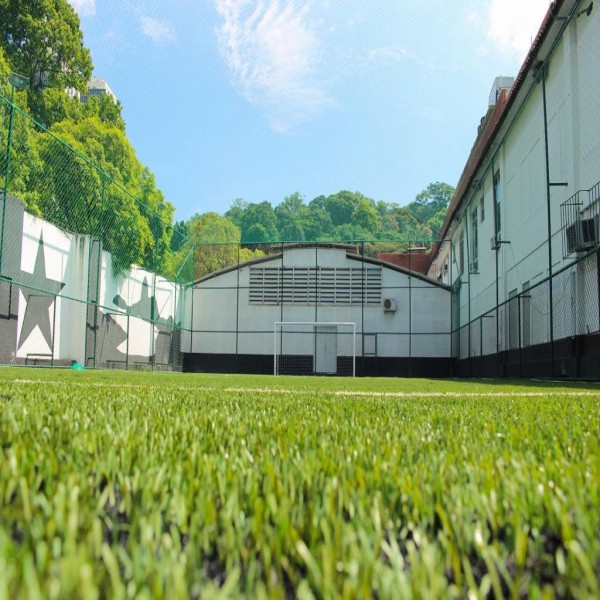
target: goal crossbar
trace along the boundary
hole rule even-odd
[[[355,376],[356,370],[356,323],[345,321],[278,321],[274,323],[273,358],[273,371],[275,375],[284,374],[318,374]]]

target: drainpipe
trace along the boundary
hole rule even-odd
[[[550,192],[552,184],[550,180],[549,148],[548,133],[547,107],[546,86],[546,67],[544,66],[541,73],[543,105],[544,131],[545,157],[546,181],[547,224],[548,267],[549,283],[549,306],[550,330],[551,377],[554,377],[554,324],[553,301],[553,282],[552,271],[553,267],[552,252],[552,235],[551,212]]]
[[[494,228],[494,236],[496,240],[495,247],[495,282],[496,304],[496,376],[499,376],[499,355],[500,349],[499,336],[500,332],[499,323],[499,257],[498,259],[499,246],[497,238],[498,234],[498,228],[497,201],[494,184],[495,170],[494,155],[491,162],[492,166],[492,194],[493,206]]]
[[[467,282],[468,290],[467,303],[468,341],[468,349],[467,347],[468,355],[469,377],[472,377],[473,368],[472,370],[471,343],[471,270],[470,272],[471,259],[469,237],[469,218],[470,214],[468,202],[465,211],[465,230],[467,269]]]
[[[411,245],[410,238],[409,240],[408,251],[409,271],[408,280],[409,286],[408,293],[409,297],[408,301],[409,305],[409,336],[408,340],[409,344],[408,369],[408,376],[411,377],[412,375],[412,264],[411,257],[412,259]]]

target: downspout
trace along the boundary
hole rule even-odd
[[[472,370],[471,343],[471,269],[470,267],[471,263],[471,259],[469,237],[469,206],[468,202],[465,211],[465,229],[466,249],[467,267],[468,305],[467,321],[468,325],[468,346],[467,350],[468,354],[469,377],[472,377],[473,368]]]
[[[235,342],[236,364],[236,371],[239,372],[239,319],[240,297],[240,259],[241,241],[237,243],[237,258],[236,281],[236,331]]]
[[[412,266],[411,259],[412,255],[410,238],[409,241],[408,251],[409,269],[409,274],[408,278],[409,288],[408,292],[409,294],[409,345],[408,368],[408,376],[411,377],[412,375]]]
[[[550,330],[551,377],[554,377],[554,324],[553,301],[553,281],[552,272],[553,268],[552,249],[552,235],[551,212],[550,191],[552,185],[550,181],[549,147],[548,134],[547,108],[546,85],[546,67],[544,64],[541,75],[543,106],[545,157],[546,181],[547,226],[548,265],[549,289],[549,306]]]
[[[492,166],[492,195],[493,205],[494,227],[494,237],[496,241],[494,250],[495,254],[495,270],[496,314],[496,376],[499,376],[499,364],[500,342],[499,337],[500,333],[499,322],[499,257],[498,259],[499,246],[497,237],[498,233],[497,199],[494,185],[495,169],[495,164],[494,160],[495,156],[492,156],[491,164]]]
[[[361,375],[365,377],[365,367],[364,344],[364,320],[365,298],[365,276],[364,253],[364,240],[361,243],[361,312]]]

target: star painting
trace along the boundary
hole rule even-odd
[[[21,278],[22,286],[20,290],[26,302],[26,306],[18,342],[19,350],[29,337],[37,326],[51,351],[53,346],[53,334],[51,322],[50,311],[59,293],[66,284],[47,278],[44,251],[43,233],[41,234],[37,251],[33,273],[21,272]]]

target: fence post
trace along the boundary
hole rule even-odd
[[[483,377],[484,370],[483,361],[483,329],[484,317],[483,315],[479,318],[480,336],[480,349],[479,362],[480,366],[479,373],[480,377]]]
[[[409,329],[408,346],[408,376],[412,377],[412,259],[411,261],[412,254],[411,241],[409,238],[408,245],[408,268],[409,272],[408,277],[408,293],[409,315],[408,325]]]
[[[101,195],[99,224],[98,231],[98,255],[96,269],[96,287],[95,296],[94,319],[94,342],[93,365],[95,369],[97,365],[97,338],[98,326],[99,300],[102,259],[102,247],[104,208],[106,185],[106,179],[103,173],[100,173],[101,179]]]
[[[364,239],[361,243],[361,249],[360,253],[361,257],[361,288],[362,286],[361,295],[361,372],[362,376],[366,376],[365,367],[364,344],[364,320],[365,298],[365,265],[364,261],[365,255]]]
[[[517,297],[518,315],[518,335],[519,357],[519,377],[522,377],[522,316],[521,305],[522,297],[521,295]]]
[[[197,247],[194,243],[193,250],[193,265],[194,273],[191,285],[188,289],[191,289],[191,307],[190,330],[190,348],[189,350],[190,356],[193,352],[193,331],[194,325],[193,321],[194,317],[194,289],[195,271],[196,257]]]
[[[12,86],[9,121],[7,145],[6,150],[6,162],[2,210],[2,218],[0,236],[0,277],[2,273],[4,250],[4,238],[5,226],[6,210],[7,194],[9,185],[10,171],[10,163],[13,127],[14,115],[14,95],[15,87]]]
[[[235,342],[236,364],[236,372],[239,372],[240,367],[239,362],[239,333],[240,293],[240,269],[241,247],[241,242],[237,242],[237,247],[236,289],[236,329]]]
[[[597,281],[596,296],[595,303],[598,308],[598,331],[600,331],[600,247],[596,253],[596,259]]]
[[[129,309],[126,310],[128,310],[127,315],[127,328],[126,349],[126,363],[125,361],[126,370],[128,370],[129,366],[129,349],[130,327],[130,316]]]

